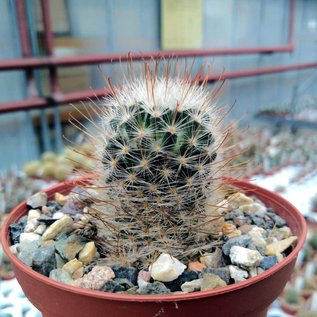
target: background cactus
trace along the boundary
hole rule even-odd
[[[230,128],[222,128],[223,116],[215,104],[220,92],[219,85],[211,91],[206,91],[206,82],[199,84],[202,72],[190,79],[187,67],[181,75],[171,76],[171,64],[168,62],[144,63],[144,72],[135,78],[132,64],[122,83],[114,87],[109,79],[112,96],[106,98],[104,104],[101,108],[102,114],[99,122],[92,122],[96,129],[96,158],[99,162],[95,177],[92,182],[96,193],[92,198],[94,202],[89,211],[94,223],[98,228],[98,240],[99,250],[112,262],[121,262],[130,264],[136,261],[139,266],[146,265],[164,251],[178,258],[195,257],[200,251],[209,249],[217,243],[218,231],[213,225],[215,221],[222,221],[222,209],[217,205],[225,196],[223,176],[224,170],[232,158],[226,156],[226,145]],[[163,75],[159,75],[161,66]]]

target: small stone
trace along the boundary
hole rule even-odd
[[[65,205],[68,199],[68,195],[64,195],[60,193],[55,193],[55,201],[59,204],[63,206],[64,205]]]
[[[198,273],[193,271],[184,271],[178,278],[172,281],[168,282],[164,282],[164,285],[173,292],[182,290],[181,289],[181,285],[192,280],[197,279],[199,278]]]
[[[253,267],[249,269],[249,277],[254,277],[258,275],[258,268]]]
[[[186,265],[185,265],[175,258],[168,254],[164,253],[162,253],[158,258],[149,268],[149,272],[151,273],[151,277],[155,280],[165,282],[173,281],[174,280],[183,273],[186,268]]]
[[[296,236],[292,236],[288,238],[283,240],[274,242],[266,246],[265,253],[267,255],[276,255],[283,252],[291,246],[292,246],[293,243],[297,241],[298,238]]]
[[[28,213],[27,220],[28,222],[33,220],[37,220],[41,215],[41,212],[37,209],[31,209],[31,211],[30,209]]]
[[[58,220],[51,217],[44,215],[42,215],[42,216],[38,218],[38,222],[45,224],[46,226],[50,226],[52,224],[56,221]]]
[[[20,251],[20,244],[18,243],[10,246],[10,250],[13,254],[17,256]]]
[[[196,261],[197,262],[189,262],[188,265],[188,271],[194,271],[199,272],[206,268],[207,267],[206,264]],[[205,255],[204,257],[206,257]]]
[[[66,215],[64,215],[64,216],[55,222],[47,228],[43,235],[43,240],[48,240],[53,239],[58,235],[62,233],[67,233],[71,231],[72,229],[73,220],[70,216]]]
[[[267,270],[269,269],[278,263],[277,258],[276,256],[264,256],[262,260],[259,265],[263,270]]]
[[[50,207],[46,206],[43,206],[41,209],[42,214],[46,216],[51,216],[52,214]]]
[[[45,232],[46,228],[47,228],[45,224],[40,224],[40,226],[39,224],[34,232],[35,233],[41,235]]]
[[[13,223],[9,225],[9,233],[11,241],[12,244],[16,244],[20,242],[20,236],[22,232],[23,232],[27,222],[27,216],[23,216],[17,223]]]
[[[50,200],[52,201],[48,201],[47,204],[47,205],[50,209],[50,211],[52,214],[57,212],[61,210],[62,206],[55,201],[56,200]]]
[[[283,227],[279,228],[273,228],[270,233],[269,236],[271,238],[276,238],[278,240],[282,240],[288,238],[293,235],[292,234],[291,229],[288,227]]]
[[[250,217],[252,221],[252,223],[259,227],[265,228],[266,227],[266,223],[265,219],[261,216],[256,214],[251,214]]]
[[[233,220],[235,218],[240,217],[244,217],[244,213],[242,211],[238,210],[233,210],[235,211],[232,211],[228,213],[226,213],[225,218],[225,220]]]
[[[97,249],[94,242],[92,241],[87,243],[86,243],[84,247],[80,252],[78,258],[79,260],[85,264],[90,263],[94,258],[97,251]]]
[[[247,225],[243,225],[239,227],[239,230],[243,233],[241,234],[246,234],[250,231],[255,227],[254,225],[246,224]]]
[[[221,266],[222,266],[223,256],[222,252],[220,248],[216,248],[214,252],[209,254],[203,255],[205,256],[200,257],[200,262],[202,263],[209,268],[217,268]]]
[[[265,270],[264,271],[261,267],[257,267],[257,275],[258,275],[264,272]]]
[[[71,275],[66,271],[60,268],[59,268],[51,271],[49,275],[50,278],[55,280],[66,284],[70,284],[73,281]]]
[[[276,227],[282,227],[286,226],[286,221],[284,219],[273,212],[268,212],[267,214],[269,215],[274,222]]]
[[[53,240],[45,240],[47,241],[42,241],[41,243],[41,247],[51,246],[55,246],[55,241]]]
[[[229,255],[230,251],[230,249],[234,246],[247,247],[252,241],[250,236],[246,235],[242,235],[240,236],[229,240],[223,245],[222,250],[225,255]]]
[[[56,269],[56,267],[55,248],[52,246],[46,246],[48,247],[43,247],[38,249],[35,254],[32,261],[32,269],[48,277],[50,273],[53,269]]]
[[[84,274],[84,268],[83,266],[79,268],[72,274],[72,278],[75,280],[81,278]]]
[[[124,278],[116,278],[112,280],[109,280],[104,284],[100,290],[106,292],[111,292],[113,293],[118,292],[122,292],[134,287],[134,286],[128,279]]]
[[[235,283],[243,281],[247,279],[249,274],[248,273],[247,271],[243,270],[242,269],[238,267],[233,265],[229,265],[230,276],[235,282]]]
[[[204,276],[204,274],[208,274],[210,273],[218,276],[228,284],[230,283],[230,271],[228,266],[224,267],[216,268],[208,268],[203,271],[202,274],[199,275]]]
[[[65,264],[63,264],[65,265],[61,268],[66,271],[71,275],[77,270],[82,267],[83,267],[83,263],[82,262],[77,260],[78,259],[74,259],[70,261]]]
[[[110,267],[112,269],[114,273],[116,278],[125,278],[130,281],[133,285],[137,285],[138,271],[136,268],[132,267],[126,267],[118,265],[114,265]]]
[[[81,287],[94,290],[99,290],[108,280],[112,279],[116,276],[115,275],[113,271],[110,267],[106,266],[97,265],[87,274],[85,274],[81,280],[80,284],[80,288]]]
[[[36,220],[34,221],[28,221],[25,227],[24,232],[34,232],[38,225]]]
[[[256,247],[265,248],[266,246],[266,242],[264,238],[263,239],[263,234],[265,234],[265,230],[261,228],[257,227],[255,227],[251,230],[250,230],[248,234],[251,238],[253,243]]]
[[[65,262],[62,258],[58,253],[55,253],[56,263],[56,267],[58,268],[62,268],[65,264]]]
[[[276,256],[278,263],[282,262],[284,260],[284,256],[280,253],[277,253]]]
[[[242,267],[250,268],[258,266],[263,257],[261,255],[258,251],[248,249],[243,247],[237,246],[233,246],[230,250],[230,258],[232,263],[238,265]]]
[[[137,279],[138,281],[141,280],[146,281],[144,282],[149,282],[151,280],[151,276],[150,272],[144,270],[140,270],[142,271],[139,271]]]
[[[229,208],[233,209],[231,210],[239,209],[240,206],[245,205],[249,205],[254,203],[253,199],[249,197],[242,193],[238,192],[238,193],[233,194],[228,197],[227,200],[229,204]]]
[[[239,208],[239,210],[243,211],[244,213],[249,214],[252,218],[252,215],[256,213],[258,215],[264,215],[266,212],[266,208],[260,204],[256,203],[252,203],[252,204],[241,205]]]
[[[85,245],[85,241],[80,237],[74,234],[73,234],[68,237],[64,235],[57,240],[55,244],[56,249],[58,253],[62,256],[62,258],[68,261],[69,261],[75,258],[78,253],[83,249]]]
[[[77,214],[78,213],[82,213],[84,206],[85,208],[84,202],[73,196],[69,196],[66,203],[64,205],[61,210],[64,214],[72,215],[73,216]]]
[[[64,217],[65,215],[63,212],[59,211],[58,211],[54,213],[52,217],[53,219],[58,220]]]
[[[185,283],[181,285],[181,290],[186,293],[192,293],[190,292],[201,291],[202,279],[196,279]]]
[[[223,280],[218,276],[214,274],[208,273],[203,276],[201,284],[201,291],[213,289],[226,286],[227,285],[225,281]]]
[[[138,292],[140,294],[168,294],[172,292],[162,283],[158,281],[154,281],[153,283],[148,283],[144,282],[145,284],[141,287],[139,287]]]
[[[32,208],[33,209],[35,209],[46,205],[47,201],[47,194],[43,192],[40,192],[35,194],[28,199],[26,204]]]
[[[42,241],[42,237],[40,235],[33,233],[21,233],[20,238],[20,244],[22,248],[24,244],[34,244],[38,247],[41,243]]]

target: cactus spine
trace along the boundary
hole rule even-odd
[[[215,205],[223,198],[222,181],[223,172],[230,158],[225,157],[228,129],[221,127],[222,117],[216,107],[215,102],[219,94],[219,87],[210,91],[206,91],[206,81],[199,85],[199,75],[191,79],[187,67],[182,75],[171,76],[171,63],[161,62],[144,63],[144,70],[136,79],[133,73],[132,64],[121,85],[113,86],[110,80],[111,97],[105,99],[99,123],[94,123],[98,131],[96,139],[96,157],[99,163],[93,184],[97,193],[94,197],[94,204],[90,207],[89,212],[98,228],[99,248],[110,261],[131,263],[136,262],[140,266],[145,266],[160,253],[166,252],[180,259],[191,257],[208,247],[217,237],[217,233],[212,232],[210,224],[221,216],[219,212],[215,214]],[[159,75],[159,67],[164,67],[163,75]]]

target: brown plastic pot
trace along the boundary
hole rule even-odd
[[[198,316],[236,317],[240,316],[251,317],[266,317],[268,307],[279,295],[282,291],[293,270],[298,253],[304,244],[306,233],[306,224],[304,219],[297,209],[283,198],[276,194],[247,182],[230,179],[232,184],[263,201],[267,206],[272,208],[286,220],[293,233],[299,237],[296,247],[282,262],[261,274],[245,281],[214,290],[184,294],[170,295],[138,295],[116,294],[90,290],[69,286],[50,279],[34,271],[18,260],[10,250],[9,225],[19,220],[27,211],[25,201],[14,209],[4,224],[2,232],[2,241],[4,250],[12,262],[16,277],[29,300],[43,313],[44,317],[86,317],[90,316],[137,317],[171,316],[175,317]],[[48,197],[52,198],[55,192],[67,194],[74,185],[70,182],[66,182],[57,185],[47,190]]]

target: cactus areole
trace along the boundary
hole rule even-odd
[[[215,104],[220,91],[219,86],[208,92],[205,85],[198,82],[203,79],[198,76],[191,78],[186,68],[183,75],[171,76],[171,63],[156,62],[145,66],[138,78],[132,75],[131,64],[129,74],[120,85],[114,86],[109,82],[112,95],[106,98],[101,108],[102,114],[99,122],[94,124],[97,131],[95,139],[97,150],[96,157],[99,163],[97,175],[93,182],[96,187],[95,203],[88,212],[96,219],[99,235],[99,244],[105,256],[128,263],[138,262],[141,266],[146,265],[164,251],[180,259],[193,256],[217,238],[217,232],[213,232],[210,223],[222,216],[216,204],[224,197],[222,177],[225,175],[224,171],[230,158],[226,157],[226,140],[230,129],[222,127],[223,116]]]

